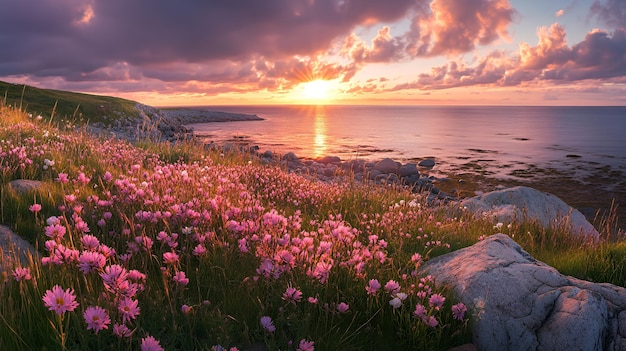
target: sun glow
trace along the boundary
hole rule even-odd
[[[333,86],[331,82],[324,80],[315,80],[307,82],[300,84],[301,90],[301,98],[308,100],[317,100],[315,101],[323,100],[327,100],[331,99],[332,95]]]

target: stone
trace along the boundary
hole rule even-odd
[[[446,287],[466,305],[469,313],[473,313],[472,322],[473,344],[480,350],[625,350],[626,325],[626,289],[606,283],[593,283],[562,275],[555,269],[535,259],[505,234],[496,234],[485,239],[472,246],[431,259],[422,266],[421,273],[432,275],[437,285]]]
[[[431,168],[435,166],[435,164],[436,164],[434,159],[425,159],[421,161],[417,164],[421,167]]]
[[[3,272],[9,273],[18,264],[24,267],[30,266],[30,261],[29,257],[38,255],[36,249],[28,242],[12,231],[9,227],[0,224],[0,275],[1,277]]]
[[[545,228],[553,226],[568,226],[574,235],[586,235],[596,241],[599,237],[599,233],[578,210],[573,208],[554,195],[542,192],[532,188],[523,186],[516,187],[493,191],[474,197],[462,200],[460,204],[479,215],[485,214],[493,216],[495,221],[505,224],[520,221],[536,221]]]
[[[419,172],[417,168],[417,164],[410,163],[400,167],[398,171],[401,177],[408,177],[418,175],[419,177]]]
[[[337,156],[326,156],[316,160],[320,163],[325,164],[336,164],[341,163],[341,158]]]
[[[393,173],[397,173],[399,168],[399,163],[389,158],[385,158],[377,163],[376,164],[373,169],[381,172],[382,173],[388,174]]]
[[[266,150],[262,155],[263,158],[267,158],[270,159],[274,157],[273,152],[269,150]]]
[[[14,180],[9,182],[9,186],[18,193],[25,193],[31,191],[37,190],[37,189],[41,188],[43,182],[35,180],[19,179],[18,180]]]

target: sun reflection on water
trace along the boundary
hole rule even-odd
[[[319,105],[314,107],[314,148],[313,152],[316,157],[321,157],[326,155],[327,149],[327,134],[326,119],[327,117],[324,105]]]

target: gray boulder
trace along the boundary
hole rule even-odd
[[[12,231],[9,227],[0,224],[0,275],[1,277],[3,272],[9,273],[18,264],[24,267],[30,266],[30,257],[37,254],[37,252],[31,244]]]
[[[562,275],[555,269],[534,259],[509,237],[503,234],[496,234],[472,246],[429,260],[422,268],[422,273],[432,275],[438,285],[450,288],[473,314],[472,332],[474,345],[479,350],[626,350],[626,289],[614,285],[588,282]]]
[[[398,172],[400,164],[397,162],[389,158],[385,158],[377,163],[376,164],[373,169],[385,174],[396,173]]]
[[[410,163],[405,165],[404,165],[399,168],[399,174],[403,177],[419,176],[419,172],[417,168],[417,164]]]
[[[564,202],[554,195],[542,192],[532,188],[521,186],[494,191],[461,201],[461,205],[465,206],[471,211],[479,215],[493,216],[497,222],[508,223],[519,221],[536,221],[546,228],[553,226],[568,226],[573,234],[586,235],[595,240],[599,239],[599,233],[587,220],[584,215]]]
[[[425,159],[421,161],[417,164],[421,167],[424,167],[431,168],[435,166],[435,160],[433,159]]]
[[[17,179],[19,180],[14,180],[9,182],[9,184],[10,188],[11,188],[18,193],[25,193],[31,191],[37,190],[38,189],[42,186],[42,182],[37,180]]]

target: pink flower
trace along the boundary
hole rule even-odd
[[[91,251],[95,251],[99,249],[100,244],[99,240],[95,236],[87,234],[88,235],[83,235],[81,238],[81,243],[82,243],[85,250]]]
[[[98,306],[89,306],[85,311],[83,315],[85,320],[87,324],[87,330],[93,330],[97,334],[100,330],[104,329],[108,329],[108,325],[111,321],[106,311],[102,308]]]
[[[131,336],[133,332],[127,327],[123,324],[114,324],[113,327],[113,333],[117,336],[121,338],[122,337],[129,337]]]
[[[381,285],[377,279],[370,279],[367,287],[365,287],[366,290],[369,295],[375,295],[377,291],[381,288]]]
[[[45,235],[53,239],[60,239],[64,236],[66,232],[66,228],[63,226],[59,224],[54,224],[45,227]]]
[[[57,178],[55,180],[61,183],[65,183],[69,182],[69,179],[67,174],[65,173],[59,173]]]
[[[443,305],[445,301],[445,297],[439,294],[432,294],[429,300],[429,305],[437,310],[439,310]]]
[[[77,306],[78,308],[78,303],[75,301],[76,297],[73,290],[68,289],[64,291],[59,285],[55,285],[51,290],[47,290],[45,294],[42,299],[49,310],[53,311],[60,315],[68,311],[73,311]]]
[[[29,280],[31,279],[31,275],[30,268],[27,268],[17,267],[12,271],[12,275],[16,281]]]
[[[424,323],[429,326],[435,328],[439,323],[435,317],[433,316],[428,316],[428,317],[423,319]]]
[[[179,271],[174,275],[173,279],[174,281],[183,286],[187,285],[189,283],[189,279],[186,276],[185,272],[183,271]]]
[[[192,308],[191,306],[184,304],[181,307],[181,311],[185,314],[187,314],[191,312]]]
[[[302,293],[301,291],[297,289],[292,287],[288,287],[282,296],[282,299],[288,302],[295,304],[300,301],[302,297]]]
[[[174,252],[167,252],[163,254],[163,259],[165,264],[176,264],[179,260],[179,256]]]
[[[29,205],[29,210],[34,213],[39,213],[37,212],[41,211],[42,207],[40,204],[36,204],[36,203],[30,206]]]
[[[385,290],[393,294],[397,293],[400,289],[400,284],[393,280],[389,280],[385,285]]]
[[[318,303],[318,299],[314,297],[308,297],[308,302],[312,304],[316,304]]]
[[[80,255],[78,259],[78,265],[79,269],[82,273],[86,275],[90,272],[97,271],[101,269],[105,266],[106,262],[106,257],[100,253],[92,251],[83,251]]]
[[[141,345],[141,350],[144,351],[163,351],[165,350],[161,347],[160,342],[153,337],[151,336],[147,336],[146,338],[142,338]]]
[[[121,301],[118,307],[119,312],[122,314],[122,319],[123,323],[129,322],[135,319],[140,312],[140,309],[138,305],[138,301],[127,297]]]
[[[193,253],[196,256],[200,256],[204,255],[207,251],[207,249],[201,244],[199,244],[194,248]]]
[[[304,339],[302,339],[299,344],[297,351],[314,351],[314,342],[312,341],[308,341]]]
[[[263,328],[269,332],[274,332],[276,329],[270,316],[262,316],[260,319],[260,323]]]
[[[458,303],[458,304],[452,306],[452,311],[454,319],[456,319],[460,321],[463,320],[465,314],[467,310],[466,306],[462,303]]]
[[[341,302],[338,306],[337,304],[337,309],[340,313],[344,313],[348,311],[349,307],[349,305],[343,302]]]
[[[426,309],[423,305],[418,303],[415,308],[414,312],[413,313],[415,316],[423,319],[426,318]]]

